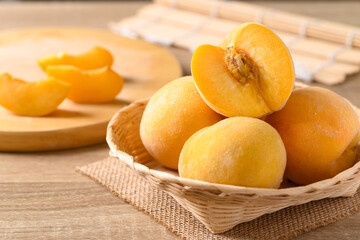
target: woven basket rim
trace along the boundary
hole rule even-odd
[[[229,195],[237,194],[262,197],[260,196],[270,196],[274,197],[279,196],[297,196],[306,193],[311,193],[315,190],[323,190],[344,181],[349,181],[349,185],[353,181],[359,181],[360,175],[356,177],[356,176],[360,171],[360,162],[358,162],[352,167],[341,172],[332,178],[316,182],[308,185],[277,189],[263,188],[247,187],[231,185],[214,183],[184,178],[179,176],[175,176],[169,173],[154,169],[151,169],[140,163],[134,161],[134,157],[132,155],[117,149],[116,144],[113,140],[113,126],[117,123],[117,119],[125,112],[132,108],[145,105],[148,101],[148,99],[143,99],[134,102],[118,111],[111,120],[108,125],[106,140],[110,149],[110,155],[117,158],[141,175],[150,175],[162,182],[169,183],[174,183],[181,186],[185,190],[197,190],[218,191],[222,194]],[[355,110],[359,117],[360,110],[352,104],[346,99]],[[300,87],[308,86],[306,84],[295,84]]]

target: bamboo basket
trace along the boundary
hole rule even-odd
[[[122,109],[113,117],[108,126],[107,135],[107,142],[110,148],[110,155],[117,158],[147,180],[152,186],[164,191],[171,195],[180,204],[189,211],[213,233],[220,233],[231,229],[238,224],[252,220],[265,214],[271,213],[287,207],[325,198],[346,197],[353,196],[356,192],[360,184],[360,161],[351,168],[344,171],[332,178],[304,186],[299,186],[276,189],[271,189],[253,188],[211,183],[182,178],[178,176],[177,172],[164,168],[160,164],[153,160],[144,147],[140,138],[139,128],[142,115],[148,100],[142,100],[133,103],[127,107]],[[360,110],[353,106],[360,117]],[[297,88],[305,86],[297,84]]]

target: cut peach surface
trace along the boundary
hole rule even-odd
[[[196,86],[205,102],[216,111],[221,114],[230,117],[237,116],[260,117],[281,109],[284,105],[289,97],[293,89],[295,73],[291,56],[287,48],[277,35],[264,26],[254,23],[244,23],[232,31],[219,46],[207,45],[201,45],[195,51],[192,58],[191,69]]]
[[[0,105],[18,115],[29,116],[41,116],[46,115],[54,111],[58,106],[66,97],[70,90],[70,84],[51,78],[46,79],[35,82],[27,82],[23,80],[14,78],[8,74],[2,74],[0,77]]]
[[[84,70],[94,69],[101,68],[107,66],[111,67],[113,62],[113,58],[110,52],[103,48],[98,46],[91,49],[87,52],[76,55],[70,55],[64,52],[59,53],[58,55],[54,55],[48,56],[38,60],[38,63],[43,70],[45,71],[48,66],[59,65],[71,65]]]
[[[123,78],[113,71],[108,67],[106,67],[94,70],[82,70],[77,68],[73,66],[49,66],[46,68],[46,72],[49,77],[53,77],[62,81],[70,83],[72,87],[68,96],[69,99],[75,102],[80,103],[101,103],[108,102],[114,99],[121,90],[123,86]]]

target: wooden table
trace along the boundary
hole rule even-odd
[[[75,166],[79,166],[99,160],[107,156],[108,148],[105,143],[93,146],[71,150],[53,152],[33,153],[0,153],[0,239],[147,239],[175,239],[176,237],[165,228],[145,214],[135,209],[94,182],[74,171]],[[49,3],[41,2],[27,3],[0,3],[0,29],[40,26],[80,26],[102,28],[106,28],[108,22],[118,20],[122,17],[132,15],[136,9],[144,4],[140,2],[117,2],[89,3],[79,2]],[[276,8],[310,15],[360,26],[360,2],[342,2],[322,1],[317,2],[279,1],[274,3],[262,2],[257,3]],[[304,234],[296,239],[360,239],[360,213],[349,218]],[[360,74],[349,79],[345,84],[330,88],[345,96],[360,107]],[[179,59],[188,74],[190,54],[177,50],[172,50]]]

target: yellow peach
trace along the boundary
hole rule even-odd
[[[48,56],[38,60],[38,63],[43,70],[45,71],[48,66],[61,65],[71,65],[81,69],[87,70],[101,68],[106,66],[111,67],[113,62],[113,58],[110,52],[105,49],[97,46],[82,54],[74,55],[70,55],[64,52],[59,53],[58,55],[54,55]]]
[[[288,164],[287,162],[286,176],[295,183],[303,185],[330,178],[353,165],[356,159],[356,152],[355,145],[359,138],[360,125],[357,115],[348,102],[334,92],[323,88],[315,87],[308,87],[300,89],[294,90],[287,103],[283,109],[266,117],[266,121],[274,127],[280,134],[284,142],[287,152]]]
[[[153,95],[147,105],[142,117],[140,128],[140,134],[142,142],[147,150],[153,158],[168,168],[177,169],[179,156],[184,143],[189,137],[197,131],[203,128],[211,125],[221,120],[222,116],[219,115],[206,105],[195,88],[192,77],[189,76],[180,78],[171,82],[166,85]]]
[[[186,142],[181,152],[179,163],[179,173],[181,177],[204,181],[213,183],[228,184],[249,187],[272,188],[278,188],[282,181],[286,163],[286,151],[280,136],[275,129],[265,122],[256,118],[242,117],[233,117],[221,121],[212,126],[202,129],[190,137]]]
[[[72,86],[68,98],[73,101],[79,103],[101,103],[108,102],[114,99],[121,90],[123,86],[123,78],[113,71],[107,67],[102,68],[93,70],[82,70],[75,67],[66,65],[62,66],[49,66],[46,68],[46,72],[49,77],[52,77],[71,84]]]
[[[70,90],[70,84],[51,78],[46,79],[35,82],[26,82],[23,80],[14,78],[8,74],[0,74],[0,104],[5,108],[18,115],[29,116],[41,116],[46,115],[54,111],[66,97]]]
[[[293,64],[291,56],[288,50],[281,40],[269,29],[262,25],[254,23],[244,23],[232,31],[228,35],[220,46],[206,45],[199,46],[195,51],[192,58],[191,66],[191,70],[198,90],[204,100],[212,109],[225,116],[231,117],[236,116],[259,117],[263,116],[280,109],[284,106],[292,91],[295,77]]]

